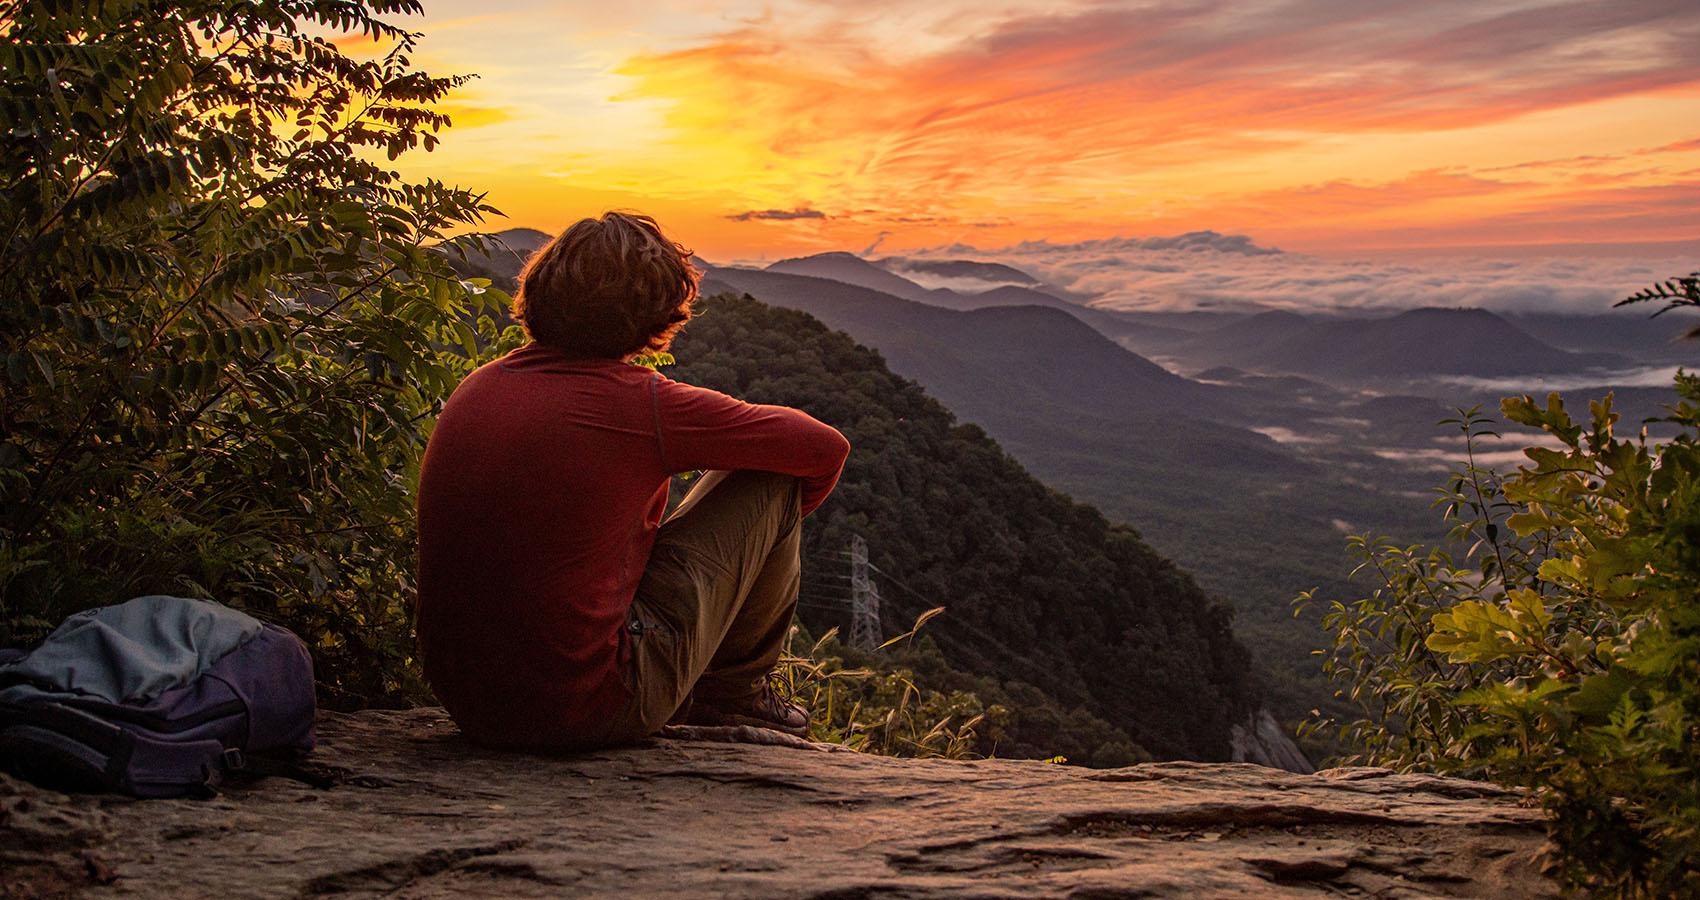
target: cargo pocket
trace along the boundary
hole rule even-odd
[[[636,603],[628,616],[627,627],[632,643],[632,660],[630,689],[635,710],[645,732],[652,733],[666,723],[688,692],[691,685],[685,683],[686,674],[682,659],[680,634],[675,628],[651,613],[640,610]]]

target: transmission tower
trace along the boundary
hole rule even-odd
[[[880,617],[880,597],[876,586],[870,577],[867,543],[861,535],[853,535],[850,548],[852,609],[850,641],[852,645],[865,649],[875,649],[884,641]]]

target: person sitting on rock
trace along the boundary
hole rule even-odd
[[[628,361],[641,354],[664,351],[692,314],[700,278],[687,249],[667,237],[649,216],[612,212],[574,224],[529,258],[519,276],[514,312],[531,341],[469,375],[448,398],[427,444],[418,493],[419,565],[417,631],[426,680],[464,733],[481,744],[530,749],[592,748],[634,742],[673,721],[696,725],[752,725],[805,736],[808,713],[775,693],[771,680],[799,593],[801,521],[832,492],[850,448],[839,431],[794,408],[748,403],[712,390],[683,384]],[[664,516],[672,475],[706,469],[672,513]]]

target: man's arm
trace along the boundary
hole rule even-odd
[[[672,473],[702,469],[759,470],[796,476],[803,480],[802,509],[806,515],[821,504],[834,488],[849,451],[849,442],[835,429],[801,411],[783,406],[751,404],[709,389],[687,385],[656,375],[652,386],[657,433],[663,466]]]

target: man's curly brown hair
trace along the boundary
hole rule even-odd
[[[575,223],[530,257],[519,274],[513,314],[533,341],[577,357],[628,359],[638,354],[664,351],[691,316],[702,273],[691,263],[692,251],[667,237],[652,217],[640,214],[613,211]]]

